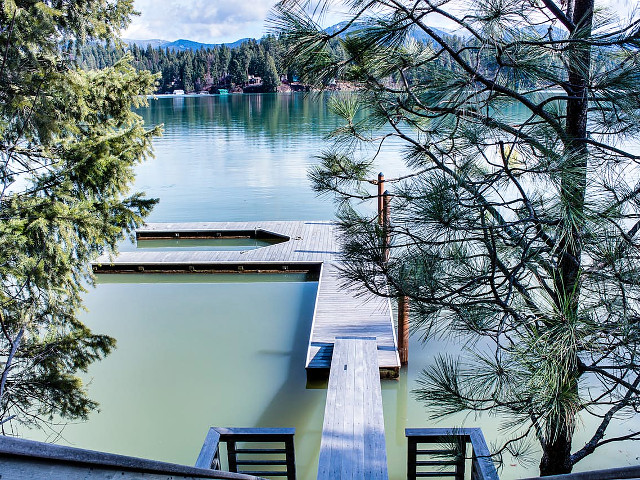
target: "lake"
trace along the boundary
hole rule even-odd
[[[315,480],[326,393],[325,382],[307,384],[304,363],[317,283],[303,275],[104,275],[98,277],[98,286],[87,293],[84,320],[94,331],[111,335],[118,340],[117,350],[106,359],[93,365],[87,375],[89,395],[101,403],[101,411],[92,414],[88,422],[66,425],[58,443],[193,465],[209,426],[238,427],[267,426],[295,427],[298,479]],[[331,198],[315,196],[307,179],[307,169],[317,161],[315,157],[327,147],[324,137],[341,122],[327,110],[326,97],[297,94],[271,94],[159,98],[139,111],[148,125],[165,123],[164,136],[154,142],[156,157],[138,167],[135,188],[160,199],[148,222],[286,220],[323,220],[335,218]],[[455,417],[436,422],[428,420],[426,407],[415,401],[411,393],[421,370],[436,353],[458,348],[437,338],[423,344],[411,337],[409,366],[402,369],[399,380],[383,380],[382,388],[390,477],[398,480],[406,478],[406,427],[451,426],[481,426],[489,444],[499,437],[495,418]],[[579,465],[581,470],[640,463],[634,447],[613,444]],[[390,142],[378,157],[378,164],[388,177],[402,170],[399,144]],[[537,473],[535,462],[526,469],[508,460],[501,474],[503,480]],[[206,243],[167,244],[146,244],[146,248],[209,248]],[[55,434],[33,432],[32,437],[55,439]],[[124,244],[122,249],[134,249],[135,245]],[[368,203],[360,208],[373,209]]]

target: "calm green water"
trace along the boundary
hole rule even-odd
[[[88,373],[90,395],[101,403],[101,412],[93,414],[87,423],[65,426],[60,442],[82,447],[188,464],[194,463],[209,426],[295,426],[297,466],[300,480],[315,479],[327,385],[306,383],[304,362],[317,285],[303,276],[188,275],[106,275],[99,278],[97,287],[86,295],[87,312],[83,318],[93,330],[117,337],[118,349],[104,361],[94,364]],[[149,221],[317,220],[334,218],[334,209],[329,199],[315,197],[306,178],[307,169],[326,146],[323,137],[340,122],[327,111],[325,100],[297,95],[232,95],[223,97],[161,98],[140,112],[148,124],[165,123],[165,136],[156,141],[156,157],[138,168],[137,187],[160,200]],[[406,479],[406,427],[481,425],[489,443],[499,438],[496,418],[459,417],[436,422],[428,420],[426,407],[416,402],[410,393],[423,366],[438,352],[456,350],[459,346],[434,339],[423,345],[411,338],[409,367],[402,370],[400,380],[386,380],[382,384],[390,478]],[[614,445],[580,465],[580,469],[638,463],[638,455],[631,446]],[[381,168],[389,177],[401,170],[400,145],[389,143],[378,158]],[[527,470],[508,461],[501,475],[505,480],[536,473],[535,464]],[[213,246],[171,242],[158,248],[217,248]],[[625,433],[635,425],[628,423],[612,433]]]
[[[165,250],[178,251],[242,251],[255,249],[280,243],[280,240],[267,240],[247,238],[222,238],[220,239],[169,239],[147,240],[138,240],[136,246],[136,250],[141,251]]]

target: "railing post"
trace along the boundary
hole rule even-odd
[[[384,215],[383,210],[384,212],[384,200],[383,200],[385,181],[384,175],[381,171],[378,175],[378,179],[377,183],[378,191],[377,199],[378,205],[377,212],[378,210],[378,221],[379,225],[383,225],[384,221],[383,217]]]
[[[409,352],[408,353],[409,333],[409,297],[405,296],[400,296],[398,299],[398,339],[398,351],[401,365],[407,365]]]
[[[228,467],[230,472],[238,473],[236,446],[236,442],[228,439],[227,444],[227,449]]]
[[[286,464],[287,474],[287,480],[296,480],[295,454],[294,445],[294,439],[292,434],[285,441],[285,448],[286,452],[285,456],[287,465]]]
[[[417,460],[417,438],[413,437],[408,437],[408,445],[407,468],[407,480],[416,480]]]
[[[465,480],[465,467],[466,459],[467,441],[465,437],[461,435],[456,438],[456,440],[458,451],[458,457],[456,458],[455,473],[455,480]]]

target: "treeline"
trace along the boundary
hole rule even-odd
[[[275,92],[283,79],[288,83],[297,81],[297,65],[284,66],[287,46],[283,40],[274,36],[266,36],[258,41],[251,39],[234,48],[223,45],[213,48],[179,50],[149,46],[142,48],[134,44],[123,47],[108,46],[100,44],[90,44],[83,47],[77,58],[78,65],[84,69],[101,69],[112,65],[127,52],[131,53],[136,70],[147,70],[161,75],[156,93],[171,93],[175,90],[183,90],[187,93],[204,91],[213,92],[220,88],[241,89],[246,92]],[[478,70],[490,77],[499,71],[509,75],[510,69],[496,65],[494,57],[477,54],[483,50],[472,41],[451,35],[445,37],[450,47],[478,63]],[[448,71],[457,67],[451,63],[449,56],[438,56],[435,60],[412,69],[405,79],[412,83],[424,83],[442,71]],[[344,59],[347,55],[336,40],[329,47],[331,56]],[[510,81],[515,88],[531,86],[527,78],[515,77]],[[343,77],[335,80],[357,80],[357,68],[352,71],[348,69],[343,72]],[[401,80],[398,75],[392,75],[389,80],[397,82]]]
[[[157,93],[171,93],[178,88],[187,92],[211,91],[216,88],[228,88],[241,87],[269,93],[277,90],[281,76],[287,76],[290,81],[294,79],[295,72],[282,66],[286,47],[283,42],[273,36],[265,36],[259,41],[249,40],[234,48],[230,48],[224,45],[218,47],[179,51],[161,47],[154,48],[150,46],[143,48],[133,44],[124,48],[95,44],[85,45],[77,57],[77,64],[84,69],[100,69],[112,65],[127,52],[131,54],[135,69],[161,73]]]

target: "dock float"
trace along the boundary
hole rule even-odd
[[[357,338],[355,336],[335,339],[327,393],[318,468],[317,480],[353,479],[388,480],[383,410],[380,381],[377,369],[376,339],[371,337]]]
[[[253,272],[319,271],[319,283],[305,365],[308,374],[326,376],[329,372],[336,336],[376,337],[378,364],[381,376],[394,377],[398,375],[400,363],[390,301],[362,289],[345,287],[340,279],[341,251],[336,223],[328,221],[264,221],[260,222],[219,222],[151,223],[139,228],[136,233],[138,239],[248,238],[273,240],[272,244],[263,247],[236,251],[211,250],[201,251],[173,251],[169,248],[161,251],[123,251],[114,258],[104,255],[91,264],[95,273],[144,273]]]

